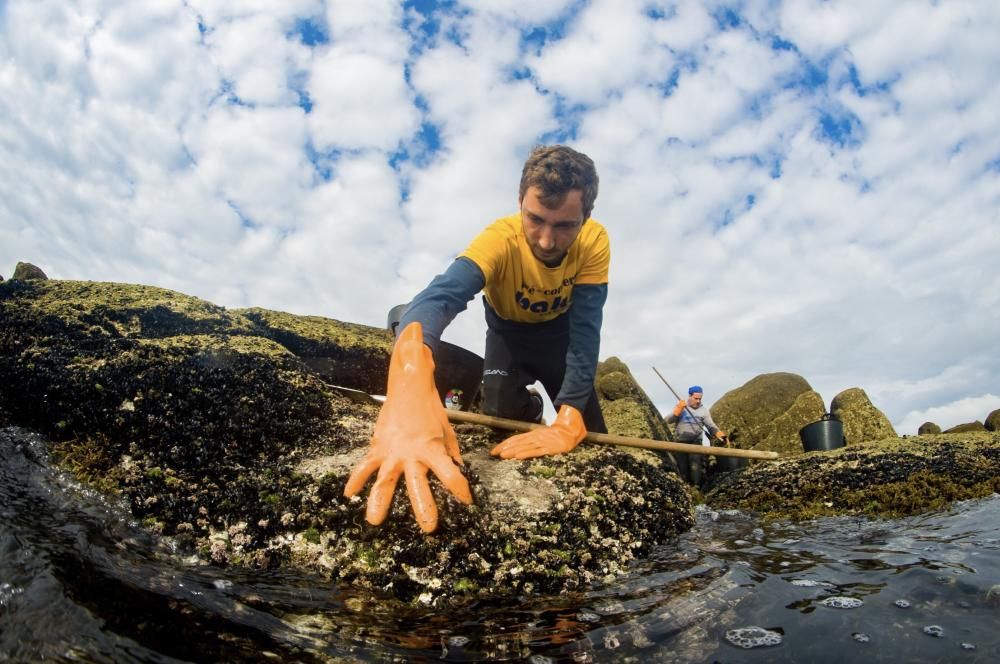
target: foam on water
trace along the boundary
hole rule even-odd
[[[747,649],[780,645],[782,641],[782,634],[756,626],[741,628],[730,630],[725,633],[725,639],[734,645],[742,648]]]
[[[836,596],[838,597],[828,597],[821,602],[824,606],[841,609],[853,609],[860,608],[865,603],[861,600],[856,598]]]

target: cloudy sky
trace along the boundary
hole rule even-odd
[[[52,278],[133,282],[167,287],[229,307],[257,306],[382,326],[390,306],[411,299],[491,219],[516,211],[519,168],[535,143],[569,143],[594,158],[602,180],[594,215],[610,230],[613,255],[601,355],[621,357],[662,409],[675,401],[650,368],[655,365],[679,391],[699,382],[709,403],[759,374],[786,370],[804,376],[828,403],[842,389],[861,386],[903,434],[929,419],[945,427],[980,419],[1000,404],[1000,5],[993,0],[518,1],[434,2],[430,0],[0,0],[0,274],[9,278],[17,260],[33,261]],[[447,330],[445,339],[482,353],[484,324],[478,301]]]

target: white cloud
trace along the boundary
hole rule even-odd
[[[985,400],[1000,392],[995,338],[999,323],[1000,129],[997,125],[1000,9],[972,0],[932,3],[749,0],[738,20],[720,27],[715,6],[699,2],[518,3],[502,0],[449,6],[426,18],[394,1],[159,0],[141,3],[7,0],[0,11],[0,272],[8,277],[17,260],[33,261],[55,278],[100,279],[163,285],[228,306],[260,306],[381,325],[388,307],[409,299],[493,218],[515,211],[520,166],[533,143],[567,140],[594,157],[602,179],[594,215],[609,228],[614,253],[601,356],[620,355],[656,399],[671,402],[647,365],[656,365],[675,384],[701,383],[712,400],[763,372],[792,371],[808,379],[828,403],[842,389],[861,386],[904,434],[928,418],[946,426],[986,416]],[[446,338],[482,352],[482,308],[476,304],[447,331]],[[328,39],[303,44],[302,28]]]

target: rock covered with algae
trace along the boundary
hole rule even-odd
[[[459,603],[493,595],[570,592],[614,579],[639,557],[694,525],[690,497],[663,457],[647,451],[583,444],[570,454],[530,461],[498,461],[487,450],[508,434],[468,424],[456,427],[475,501],[472,507],[460,505],[430,480],[441,514],[439,530],[429,537],[418,530],[400,485],[387,523],[376,529],[364,522],[364,501],[341,496],[347,475],[368,447],[378,407],[351,402],[326,384],[331,381],[366,391],[383,388],[392,338],[383,330],[317,317],[304,317],[259,309],[227,310],[197,298],[150,286],[54,280],[8,280],[0,284],[0,426],[16,425],[37,430],[50,438],[53,459],[83,481],[121,499],[144,525],[212,564],[314,569],[359,588],[407,602]]]
[[[943,508],[958,500],[981,498],[1000,491],[1000,432],[970,432],[963,434],[942,434],[874,440],[831,451],[803,454],[764,464],[756,464],[742,473],[725,476],[706,496],[706,503],[717,509],[738,509],[755,511],[772,520],[796,520],[832,515],[857,514],[873,517],[900,517]]]

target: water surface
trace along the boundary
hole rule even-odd
[[[0,429],[0,660],[127,662],[219,661],[286,661],[773,662],[1000,662],[1000,496],[958,504],[947,511],[885,522],[843,517],[798,524],[763,524],[750,514],[699,509],[697,526],[672,545],[664,546],[609,587],[575,595],[477,603],[460,611],[431,607],[401,608],[366,598],[315,575],[218,569],[143,532],[120,505],[112,504],[48,467],[45,440],[19,429]]]

